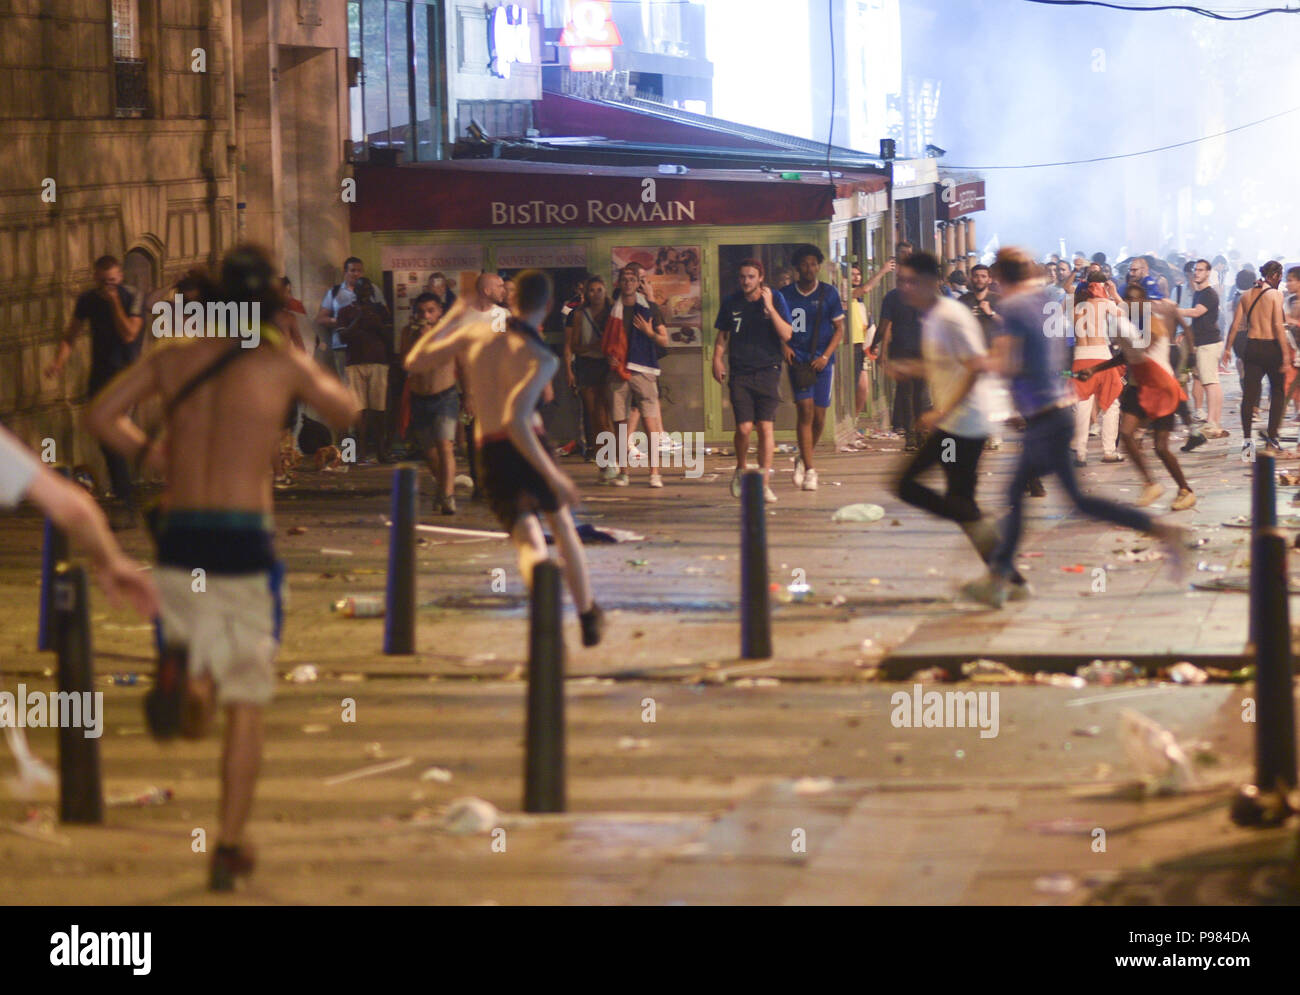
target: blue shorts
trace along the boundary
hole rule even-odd
[[[800,390],[795,387],[793,369],[789,369],[790,383],[796,401],[813,398],[815,407],[826,409],[830,407],[831,390],[834,372],[834,359],[831,359],[823,370],[818,374],[815,384],[811,387]]]

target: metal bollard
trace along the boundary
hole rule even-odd
[[[390,655],[413,654],[416,649],[416,582],[415,529],[418,505],[418,473],[414,465],[398,466],[393,474],[389,556],[388,563],[383,652]]]
[[[53,632],[57,657],[57,684],[60,695],[74,696],[60,701],[74,701],[77,709],[88,700],[85,695],[93,693],[93,659],[87,585],[84,568],[64,565],[55,576],[52,590]],[[103,822],[103,800],[98,739],[86,737],[84,728],[60,722],[58,731],[60,782],[60,821],[66,823],[99,824]]]
[[[765,516],[764,481],[762,471],[752,470],[742,474],[741,571],[740,608],[741,612],[741,659],[766,659],[772,657],[771,620]]]
[[[1288,553],[1286,538],[1277,529],[1269,529],[1256,534],[1252,543],[1252,566],[1259,564],[1258,571],[1252,570],[1252,587],[1257,581],[1262,586],[1255,600],[1257,641],[1256,648],[1256,786],[1262,791],[1274,791],[1281,785],[1294,789],[1297,782],[1297,768],[1294,720],[1293,683],[1287,561]]]
[[[68,540],[66,534],[55,525],[47,516],[44,521],[41,568],[40,594],[37,650],[42,651],[53,650],[54,643],[51,631],[52,611],[51,607],[52,585],[58,565],[69,559]],[[53,468],[67,479],[71,473],[65,466]]]
[[[531,596],[527,701],[524,811],[534,813],[565,812],[564,651],[562,630],[561,573],[557,564],[547,559],[534,567]]]
[[[1252,483],[1252,543],[1262,530],[1275,528],[1277,524],[1276,511],[1276,486],[1275,457],[1257,453],[1254,464]],[[1250,645],[1258,645],[1259,633],[1257,627],[1259,612],[1257,605],[1258,592],[1264,591],[1265,583],[1261,583],[1257,575],[1258,561],[1252,556],[1250,575],[1248,629]]]
[[[1266,454],[1257,454],[1255,458],[1252,494],[1252,525],[1255,533],[1262,529],[1277,527],[1276,507],[1276,458]]]

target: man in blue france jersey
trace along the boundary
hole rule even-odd
[[[743,260],[738,268],[739,291],[722,301],[715,324],[718,333],[713,351],[712,372],[719,385],[729,380],[729,393],[736,425],[734,440],[737,467],[731,483],[732,497],[741,497],[741,473],[746,469],[750,434],[757,422],[759,466],[763,473],[765,501],[777,501],[769,480],[774,449],[774,415],[780,400],[780,376],[783,363],[783,344],[789,342],[792,334],[789,311],[784,297],[765,284],[763,262],[753,258]],[[722,360],[726,351],[729,367]]]
[[[990,557],[988,575],[963,587],[963,595],[999,609],[1007,598],[1022,530],[1024,491],[1032,476],[1056,475],[1075,507],[1089,517],[1152,535],[1164,542],[1175,576],[1182,576],[1185,530],[1154,520],[1145,512],[1082,493],[1075,475],[1069,448],[1075,430],[1070,398],[1058,373],[1063,365],[1063,338],[1048,336],[1043,316],[1050,312],[1050,300],[1035,281],[1035,265],[1025,251],[1009,247],[999,250],[992,272],[1002,290],[1001,321],[993,344],[992,369],[1009,378],[1012,401],[1025,425],[1022,450],[1008,493],[1009,508],[1001,531],[1002,539]]]
[[[783,351],[790,366],[790,377],[796,405],[799,454],[795,457],[794,486],[809,491],[817,490],[818,480],[813,464],[815,448],[823,432],[830,401],[836,351],[844,338],[845,312],[837,289],[817,279],[825,256],[815,245],[807,244],[796,249],[791,260],[798,275],[796,281],[781,289],[780,294],[788,305],[793,335]],[[801,388],[798,378],[801,366],[815,374],[815,381]]]

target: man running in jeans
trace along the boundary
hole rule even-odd
[[[1154,535],[1165,543],[1174,572],[1180,577],[1183,564],[1182,529],[1156,522],[1144,512],[1081,493],[1075,474],[1070,449],[1074,428],[1073,397],[1065,392],[1058,372],[1065,364],[1058,354],[1063,338],[1047,336],[1043,318],[1049,297],[1034,284],[1034,261],[1024,250],[1006,247],[998,252],[992,274],[1003,290],[1002,325],[994,343],[993,368],[1010,377],[1012,400],[1026,424],[1020,458],[1008,492],[1009,508],[999,544],[991,558],[988,575],[963,587],[965,596],[998,609],[1004,604],[1014,572],[1014,558],[1021,538],[1024,492],[1030,476],[1055,474],[1077,508],[1090,517]]]
[[[792,336],[783,350],[790,367],[790,378],[796,406],[799,455],[795,456],[794,487],[808,491],[817,491],[818,477],[813,465],[814,451],[823,432],[830,401],[836,351],[843,339],[845,314],[838,290],[818,279],[824,256],[816,246],[808,244],[795,249],[792,261],[798,275],[795,282],[781,289],[791,316]],[[797,380],[796,363],[810,369],[816,378],[811,385],[802,388]]]
[[[272,458],[288,412],[296,399],[311,405],[336,428],[345,428],[359,411],[350,391],[309,357],[286,342],[272,324],[281,305],[278,275],[264,252],[239,246],[223,260],[221,300],[254,309],[263,322],[259,346],[245,350],[243,340],[214,337],[187,339],[153,350],[107,385],[87,413],[87,428],[107,445],[129,459],[156,455],[149,438],[125,416],[133,406],[155,395],[164,401],[166,490],[159,519],[152,523],[159,551],[155,579],[161,596],[159,681],[149,700],[149,721],[156,736],[200,737],[210,723],[214,702],[226,712],[218,844],[212,858],[210,888],[227,891],[254,866],[244,835],[262,755],[262,715],[275,687],[274,660],[279,643],[284,567],[275,556],[272,519]]]
[[[984,517],[975,499],[979,463],[990,428],[995,404],[991,381],[986,375],[988,356],[984,334],[968,306],[940,294],[940,265],[933,255],[921,251],[910,256],[899,268],[898,287],[907,303],[922,315],[923,368],[935,406],[918,419],[929,434],[917,455],[907,465],[894,486],[899,499],[958,524],[986,563],[999,542],[996,526]],[[948,482],[943,496],[920,483],[917,477],[938,463]],[[1014,600],[1029,595],[1029,589],[1023,578],[1013,573],[1011,595]]]
[[[741,261],[738,278],[741,289],[723,301],[714,325],[717,332],[712,363],[713,376],[720,385],[728,380],[728,368],[722,360],[726,351],[730,369],[730,399],[736,426],[734,440],[737,467],[731,483],[732,497],[741,496],[741,475],[747,467],[749,439],[756,422],[758,427],[758,458],[764,481],[765,501],[777,501],[769,480],[774,449],[774,415],[780,400],[780,378],[783,361],[782,345],[790,340],[793,331],[785,298],[764,283],[764,268],[762,262],[753,258]]]

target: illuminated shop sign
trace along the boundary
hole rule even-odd
[[[489,23],[489,36],[492,73],[499,78],[510,79],[512,63],[528,64],[532,62],[532,44],[527,10],[518,4],[501,4],[493,11]]]
[[[570,6],[571,15],[558,42],[558,46],[570,48],[570,67],[572,71],[585,72],[610,71],[613,67],[612,48],[622,44],[621,36],[612,18],[609,0],[574,0]]]

